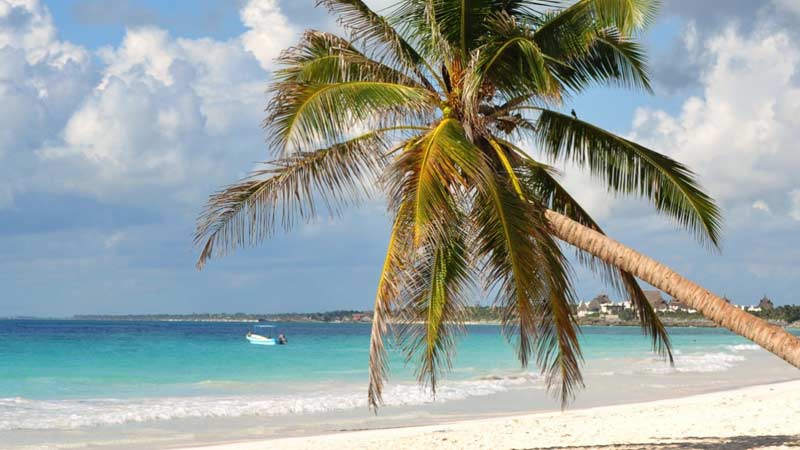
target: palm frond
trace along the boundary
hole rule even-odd
[[[213,256],[221,256],[237,248],[258,243],[274,233],[277,215],[284,229],[289,230],[297,219],[311,220],[316,214],[315,199],[321,199],[331,214],[337,214],[343,206],[369,193],[367,178],[375,178],[385,166],[384,150],[388,147],[383,132],[374,131],[344,142],[312,152],[304,152],[270,162],[270,168],[255,171],[249,178],[223,189],[210,197],[205,209],[198,218],[194,241],[196,245],[202,245],[202,251],[197,264],[199,269]]]
[[[560,275],[554,274],[549,298],[540,304],[537,313],[540,318],[536,352],[537,356],[537,365],[543,370],[548,391],[553,392],[554,388],[558,388],[556,395],[561,401],[562,410],[574,398],[576,391],[584,386],[582,374],[580,368],[583,359],[578,338],[579,334],[579,328],[571,311],[572,301],[564,296],[568,291],[561,290],[558,285]]]
[[[461,190],[470,188],[470,178],[477,174],[480,154],[472,142],[468,139],[462,126],[456,119],[446,118],[441,121],[417,142],[405,149],[392,165],[388,177],[388,185],[390,208],[408,199],[413,203],[414,239],[415,246],[421,245],[422,241],[430,236],[445,236],[447,224],[457,221],[459,212],[457,203]]]
[[[418,81],[408,76],[405,72],[370,58],[359,51],[347,40],[334,34],[313,30],[306,30],[298,44],[283,51],[276,62],[281,68],[274,73],[274,81],[272,91],[280,91],[283,86],[290,86],[296,83],[309,83],[326,84],[353,81],[382,81],[396,83],[414,87],[423,87]]]
[[[436,18],[441,34],[453,48],[459,49],[459,54],[462,62],[466,63],[470,51],[475,47],[477,39],[485,28],[485,20],[489,15],[494,2],[490,0],[475,0],[469,1],[459,0],[457,1],[434,1]]]
[[[572,8],[552,11],[529,17],[528,21],[533,29],[533,38],[542,51],[552,57],[565,61],[584,54],[588,51],[598,26],[592,15],[586,13],[586,8],[581,8],[580,3],[576,3]]]
[[[580,0],[591,8],[599,24],[608,27],[615,27],[626,36],[630,36],[642,30],[654,22],[660,2],[657,0]]]
[[[699,241],[718,247],[720,242],[721,218],[720,210],[711,198],[701,190],[694,173],[684,165],[666,156],[592,125],[564,114],[541,108],[537,124],[537,138],[541,149],[551,159],[557,161],[571,161],[579,166],[588,168],[592,175],[604,181],[610,191],[641,196],[650,200],[658,211],[672,218],[678,223],[693,232]]]
[[[427,90],[386,81],[358,80],[336,83],[280,83],[270,102],[265,127],[271,138],[271,145],[285,155],[289,153],[288,149],[316,147],[321,143],[341,141],[351,134],[354,127],[367,123],[367,127],[405,123],[417,123],[430,114],[437,103]]]
[[[584,14],[568,14],[563,12],[549,14],[540,19],[533,34],[534,39],[549,60],[551,69],[559,80],[574,92],[578,92],[592,84],[601,85],[612,84],[627,88],[641,89],[651,92],[645,53],[638,43],[623,34],[615,27],[602,26],[591,16]]]
[[[546,297],[549,288],[538,275],[541,257],[531,235],[531,228],[544,226],[542,219],[530,204],[521,199],[509,182],[493,177],[491,184],[483,186],[482,191],[476,197],[473,209],[473,218],[476,230],[476,257],[484,263],[479,269],[486,284],[486,292],[497,292],[493,303],[501,308],[503,332],[517,347],[517,355],[522,365],[526,366],[533,350],[538,328],[536,301]]]
[[[480,162],[480,153],[467,137],[461,124],[455,119],[445,118],[427,133],[406,143],[402,154],[397,157],[388,174],[388,186],[391,210],[395,204],[398,210],[407,210],[413,223],[411,245],[414,256],[412,265],[405,271],[407,277],[403,282],[402,298],[409,299],[401,309],[405,321],[399,334],[408,361],[418,359],[417,375],[420,381],[429,386],[435,395],[438,377],[450,366],[455,336],[459,329],[466,300],[465,293],[473,283],[468,261],[469,253],[466,242],[462,201],[475,182]]]
[[[426,76],[424,69],[426,68],[432,72],[429,65],[413,46],[404,39],[385,17],[373,11],[362,0],[318,0],[317,5],[323,5],[330,11],[338,15],[340,23],[352,34],[353,40],[362,42],[364,47],[373,49],[379,45],[385,47],[386,51],[380,52],[375,56],[379,59],[387,59],[390,64],[398,64],[412,71],[426,88],[433,91],[433,86]]]
[[[601,260],[594,255],[580,250],[576,250],[579,262],[597,274],[617,292],[628,297],[636,309],[644,334],[651,337],[653,350],[658,354],[667,357],[672,364],[673,360],[670,340],[666,329],[649,302],[633,275]],[[516,151],[521,160],[519,164],[520,177],[528,195],[555,211],[565,215],[575,221],[604,235],[599,225],[557,180],[555,170],[532,159],[517,147],[508,146]]]
[[[548,20],[541,24],[537,17],[531,18],[534,23],[539,22],[539,29],[550,34],[556,28],[569,24],[573,27],[578,24],[590,24],[597,29],[610,28],[616,28],[626,37],[634,35],[653,23],[655,19],[659,4],[659,0],[578,0],[568,7],[549,14]]]
[[[567,403],[576,388],[582,384],[580,369],[581,356],[577,339],[578,329],[571,312],[573,297],[566,261],[550,235],[542,209],[526,197],[510,161],[510,156],[503,147],[493,141],[494,156],[491,163],[489,181],[480,188],[474,204],[473,220],[476,224],[476,256],[486,265],[480,269],[486,283],[487,292],[496,292],[495,304],[501,307],[504,334],[516,343],[519,360],[525,367],[531,354],[535,354],[537,363],[546,375],[549,388],[559,383],[561,401]]]
[[[647,92],[652,92],[648,72],[648,68],[644,51],[638,43],[621,37],[615,29],[607,29],[597,34],[586,56],[574,58],[568,62],[568,66],[559,66],[559,79],[575,91],[579,91],[592,84],[599,85],[616,85],[626,88],[641,89]]]
[[[463,64],[467,63],[473,50],[481,45],[484,40],[494,32],[490,19],[496,14],[505,14],[513,17],[535,15],[548,8],[559,6],[562,2],[554,0],[418,0],[404,1],[396,12],[395,19],[409,30],[416,30],[415,37],[422,42],[434,40],[430,34],[433,31],[453,49],[457,50],[453,56],[459,58]],[[428,46],[428,50],[435,50],[438,46]]]
[[[408,273],[408,279],[404,284],[405,291],[403,295],[408,301],[402,308],[403,321],[399,335],[400,341],[408,362],[417,360],[417,379],[424,385],[428,387],[435,397],[438,380],[451,367],[457,335],[463,331],[464,312],[467,301],[466,295],[472,288],[474,283],[469,263],[469,255],[462,226],[464,220],[462,216],[460,221],[447,224],[445,236],[438,236],[417,249],[415,263]]]
[[[547,57],[538,46],[531,31],[527,28],[518,24],[514,18],[507,14],[495,14],[490,19],[493,31],[493,38],[476,50],[466,76],[463,103],[474,115],[481,103],[497,97],[507,99],[522,97],[536,97],[540,99],[558,100],[560,96],[560,85],[557,78],[551,72]]]
[[[388,367],[387,354],[384,343],[384,337],[389,330],[393,310],[397,305],[402,287],[403,271],[408,268],[411,249],[410,240],[412,225],[408,212],[410,208],[401,206],[398,210],[394,221],[384,262],[379,280],[375,301],[370,339],[368,403],[370,408],[374,411],[382,404],[382,394],[384,383],[388,375]]]

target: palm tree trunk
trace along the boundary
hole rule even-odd
[[[578,223],[552,210],[547,210],[546,215],[551,229],[558,238],[630,273],[698,311],[713,322],[751,340],[796,367],[800,368],[800,339],[778,326],[771,324],[736,307],[693,282],[683,277],[666,266],[608,237]]]

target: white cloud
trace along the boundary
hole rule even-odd
[[[772,212],[768,204],[762,200],[757,200],[752,204],[752,208],[761,211],[768,213]]]
[[[85,48],[59,41],[49,12],[37,0],[0,0],[0,101],[5,106],[0,113],[0,187],[6,205],[12,201],[11,192],[39,191],[76,192],[104,200],[148,204],[169,202],[196,206],[215,186],[241,175],[241,161],[261,160],[265,154],[259,126],[265,101],[264,90],[269,74],[264,70],[280,49],[294,39],[293,28],[274,1],[252,0],[241,9],[241,17],[249,31],[229,40],[175,38],[163,29],[148,27],[128,29],[119,46],[101,48],[94,59]]]
[[[24,50],[29,63],[34,64],[44,61],[54,65],[61,66],[71,61],[76,62],[84,62],[89,55],[84,49],[66,42],[61,42],[56,39],[56,31],[49,12],[39,4],[38,0],[0,0],[0,47],[10,47]]]
[[[800,46],[784,32],[773,30],[763,24],[749,35],[742,35],[732,26],[706,41],[701,51],[708,64],[701,79],[703,88],[702,95],[686,100],[679,115],[671,115],[660,110],[643,109],[637,110],[632,137],[636,140],[668,154],[697,171],[708,191],[730,209],[742,203],[758,208],[753,202],[757,198],[762,206],[784,204],[783,196],[796,181],[796,171],[800,164],[800,152],[796,151],[800,135],[800,83],[796,68],[800,62]]]
[[[166,31],[153,27],[146,27],[128,30],[122,43],[117,49],[109,48],[102,49],[99,54],[106,65],[103,81],[98,87],[103,89],[111,77],[122,77],[128,80],[132,78],[139,77],[143,74],[151,77],[154,81],[168,86],[173,83],[171,67],[175,59],[175,45]]]
[[[7,207],[13,203],[13,192],[23,191],[37,165],[32,151],[46,142],[57,140],[59,131],[71,113],[80,103],[92,84],[92,66],[88,51],[69,43],[58,41],[50,13],[36,1],[0,0],[0,106],[0,198],[0,208]],[[50,179],[46,182],[51,185],[55,180]]]
[[[245,26],[250,29],[241,36],[244,47],[254,55],[265,70],[270,70],[274,60],[282,50],[293,43],[296,38],[296,30],[281,12],[276,0],[251,0],[240,10],[240,17]]]
[[[774,4],[778,6],[778,8],[800,16],[800,1],[796,0],[774,0]]]

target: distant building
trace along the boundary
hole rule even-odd
[[[591,312],[608,313],[608,306],[614,304],[606,294],[600,294],[590,301],[587,306],[589,311]]]
[[[673,298],[669,303],[668,307],[670,311],[681,312],[696,313],[697,311],[686,304],[677,299]]]
[[[577,316],[580,317],[584,317],[590,313],[588,306],[588,303],[582,302],[581,302],[577,309]]]
[[[669,309],[669,306],[666,301],[663,297],[661,291],[655,290],[645,290],[644,293],[649,303],[650,303],[654,310],[661,311]]]
[[[758,302],[760,303],[756,306],[762,310],[770,310],[774,309],[774,305],[771,299],[769,299],[766,295]]]
[[[613,303],[611,299],[605,294],[601,294],[597,296],[592,300],[598,302],[602,305],[603,304],[609,304]]]

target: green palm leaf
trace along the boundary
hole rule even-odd
[[[498,96],[505,99],[536,96],[540,98],[558,99],[560,95],[560,85],[551,70],[547,55],[543,53],[537,44],[531,31],[517,23],[514,18],[506,14],[498,14],[491,17],[490,21],[493,31],[492,39],[477,49],[465,82],[465,104],[471,105],[474,111],[489,96]],[[485,86],[491,86],[492,91],[486,91]]]
[[[550,288],[538,277],[541,258],[532,237],[531,229],[542,225],[542,218],[531,205],[520,198],[508,181],[493,179],[488,187],[476,197],[473,214],[476,230],[476,256],[485,263],[480,269],[488,292],[496,292],[495,304],[501,307],[503,328],[505,335],[516,342],[518,356],[523,366],[527,365],[529,357],[533,351],[538,322],[536,302],[545,297]]]
[[[404,201],[411,201],[414,226],[414,241],[416,246],[422,245],[423,241],[440,237],[446,234],[446,224],[457,221],[459,215],[457,199],[461,190],[470,188],[469,178],[474,177],[478,172],[480,153],[467,137],[461,124],[455,119],[447,118],[442,120],[416,143],[406,148],[405,152],[392,164],[388,188],[391,205],[399,205]]]
[[[589,169],[594,176],[604,181],[610,191],[642,196],[651,200],[657,210],[671,217],[694,233],[701,242],[708,242],[714,246],[719,246],[721,223],[721,212],[712,199],[702,191],[693,172],[682,164],[668,157],[582,121],[551,110],[540,109],[541,113],[537,123],[537,137],[541,148],[552,160],[567,160]]]
[[[599,24],[608,27],[614,27],[621,31],[625,36],[630,36],[640,31],[654,22],[659,4],[659,0],[583,0],[578,2],[586,5],[595,16]]]
[[[416,0],[402,2],[395,14],[395,21],[414,33],[416,40],[430,52],[442,51],[438,46],[426,46],[426,43],[442,40],[448,47],[456,50],[452,56],[458,57],[465,66],[471,52],[482,44],[484,39],[495,31],[490,20],[495,14],[505,14],[515,17],[519,16],[523,17],[540,13],[543,9],[558,6],[561,2],[556,0]]]
[[[568,286],[558,286],[563,282],[560,278],[566,279],[565,275],[554,274],[551,280],[551,289],[549,298],[540,304],[536,314],[540,317],[539,332],[536,351],[537,357],[537,365],[542,368],[545,375],[547,389],[552,392],[554,387],[558,387],[557,397],[561,400],[562,409],[574,398],[576,390],[584,386],[583,379],[580,368],[582,357],[578,338],[579,328],[571,311],[571,306],[574,302],[567,297],[569,291],[562,290]],[[564,263],[563,254],[548,263],[553,266]],[[553,243],[555,247],[553,251],[558,252],[557,246]]]
[[[316,214],[315,199],[321,199],[331,214],[338,214],[341,207],[369,193],[367,179],[376,177],[385,165],[383,151],[388,145],[381,131],[375,131],[327,148],[311,152],[304,152],[271,162],[271,168],[256,171],[250,177],[211,196],[204,212],[200,215],[195,233],[195,243],[204,246],[197,264],[200,269],[212,255],[221,256],[240,247],[257,243],[274,234],[276,220],[279,215],[283,229],[290,229],[297,219],[311,220]]]
[[[393,308],[397,306],[402,288],[403,271],[409,266],[409,258],[411,245],[410,238],[413,225],[410,221],[409,209],[406,204],[399,208],[394,221],[384,262],[378,284],[374,308],[370,340],[369,373],[368,402],[370,408],[376,410],[382,402],[383,385],[388,375],[388,367],[387,354],[384,343],[384,336],[388,333],[391,323]]]
[[[427,78],[424,71],[426,67],[430,70],[430,66],[422,57],[391,25],[387,19],[373,11],[361,0],[318,0],[316,5],[323,5],[332,12],[340,16],[340,23],[351,32],[354,40],[361,41],[366,48],[374,48],[377,43],[386,46],[387,51],[378,54],[378,59],[388,59],[390,63],[399,64],[411,70],[428,90],[433,90],[433,86]]]
[[[314,83],[321,84],[340,83],[350,81],[382,81],[396,83],[414,87],[424,87],[403,72],[373,59],[360,52],[347,40],[333,34],[312,30],[307,30],[298,44],[282,52],[277,62],[282,66],[274,75],[276,82],[272,90],[278,92],[284,88],[290,88],[297,83]]]
[[[485,265],[480,268],[488,292],[496,292],[495,304],[501,307],[504,333],[516,344],[518,356],[523,366],[527,366],[530,354],[535,354],[539,365],[546,374],[549,387],[560,385],[559,395],[564,403],[570,399],[575,388],[582,384],[579,368],[581,359],[577,336],[577,326],[571,313],[572,293],[565,261],[557,245],[549,234],[547,222],[538,203],[528,201],[512,166],[506,150],[496,143],[491,142],[495,153],[488,168],[487,180],[476,197],[473,209],[473,218],[476,230],[476,255]]]
[[[549,20],[538,27],[541,31],[551,33],[555,29],[566,25],[572,27],[582,24],[598,29],[609,28],[616,28],[625,36],[632,36],[654,22],[659,4],[659,0],[578,0],[570,6],[549,16]],[[532,17],[532,22],[536,23],[539,17]]]
[[[555,13],[550,19],[545,18],[533,34],[534,39],[545,55],[549,58],[551,69],[562,83],[574,92],[578,92],[592,84],[602,85],[613,84],[628,88],[636,88],[651,92],[645,52],[635,41],[626,37],[614,27],[598,28],[598,24],[590,18],[581,16],[573,17],[564,13]]]
[[[668,358],[671,364],[673,359],[669,337],[666,329],[639,285],[631,274],[606,263],[593,255],[579,250],[578,261],[599,275],[620,294],[627,295],[636,309],[640,320],[643,332],[652,338],[652,345],[655,352]],[[536,198],[549,208],[566,216],[598,232],[604,233],[597,223],[555,178],[555,170],[530,158],[522,150],[505,143],[521,157],[519,168],[522,184],[531,198]]]
[[[445,371],[451,368],[457,334],[463,331],[464,308],[468,304],[466,295],[474,285],[469,263],[469,253],[463,230],[463,220],[444,225],[444,235],[429,241],[416,250],[417,255],[405,281],[403,297],[409,300],[402,307],[403,323],[399,334],[401,345],[405,352],[407,361],[417,360],[417,378],[435,394],[438,380]]]
[[[362,125],[367,122],[373,125],[383,123],[396,124],[399,120],[417,122],[430,113],[436,101],[425,89],[384,81],[358,80],[335,83],[322,84],[314,83],[297,83],[290,86],[282,85],[273,97],[268,108],[269,115],[265,121],[266,128],[272,137],[271,144],[286,153],[287,147],[300,148],[314,147],[321,142],[337,141],[347,137],[355,126]]]

